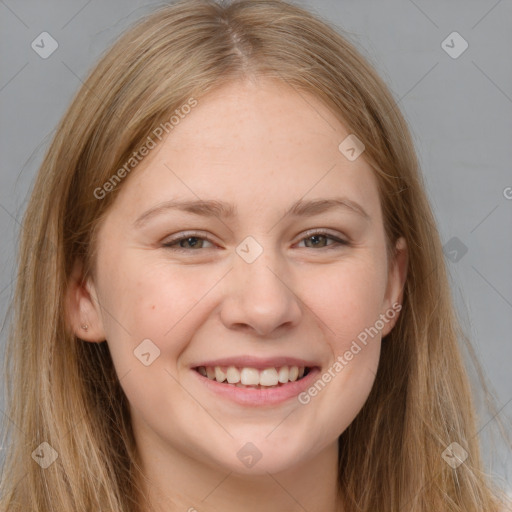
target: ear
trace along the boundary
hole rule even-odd
[[[404,287],[407,275],[408,265],[408,252],[405,238],[401,237],[396,242],[393,259],[390,263],[388,273],[388,279],[385,299],[383,303],[384,310],[382,312],[388,319],[382,331],[382,337],[387,336],[397,322],[403,299]]]
[[[72,330],[77,337],[85,341],[92,342],[100,342],[105,341],[105,336],[100,308],[94,286],[91,278],[84,279],[83,268],[82,262],[76,260],[71,274],[66,293],[66,314],[68,322]]]

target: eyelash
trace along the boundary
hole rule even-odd
[[[179,252],[185,252],[196,251],[199,249],[192,249],[180,247],[173,247],[177,244],[184,240],[191,238],[196,238],[200,240],[205,240],[213,244],[216,244],[212,239],[197,232],[190,232],[178,238],[172,239],[162,245],[164,248]],[[315,236],[322,236],[336,243],[320,248],[329,250],[338,248],[342,246],[349,246],[350,242],[334,236],[326,231],[320,230],[311,230],[306,232],[304,237],[300,241],[299,243]],[[304,247],[307,249],[314,249],[314,247]]]

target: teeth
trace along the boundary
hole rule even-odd
[[[215,367],[215,379],[219,382],[224,382],[226,379],[226,373],[219,367]]]
[[[237,387],[244,387],[248,386],[255,387],[259,386],[268,387],[273,387],[295,381],[303,377],[305,373],[305,367],[291,366],[285,366],[278,368],[266,368],[260,371],[257,369],[249,367],[239,368],[233,366],[225,367],[206,367],[202,366],[197,368],[198,372],[209,379],[219,382],[226,382]]]
[[[227,368],[227,373],[226,371],[227,379],[228,383],[235,384],[240,382],[240,374],[239,370],[235,367],[232,366]]]
[[[278,381],[282,383],[287,383],[289,379],[289,371],[288,367],[284,366],[285,367],[280,368],[278,376]]]
[[[260,372],[259,380],[259,384],[263,386],[276,386],[278,383],[278,377],[277,370],[274,368],[270,368],[268,369],[264,369],[264,370]]]
[[[260,378],[258,370],[253,368],[243,368],[241,371],[241,383],[244,385],[256,385],[260,384]]]

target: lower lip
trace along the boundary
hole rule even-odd
[[[209,379],[195,370],[191,370],[209,390],[216,394],[229,399],[241,405],[256,406],[272,405],[279,404],[296,397],[302,392],[312,385],[320,371],[318,368],[312,368],[306,376],[299,380],[276,387],[272,388],[262,388],[258,389],[254,388],[243,388]]]

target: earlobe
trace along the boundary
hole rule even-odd
[[[66,317],[71,330],[77,338],[90,342],[101,342],[105,340],[105,336],[100,309],[95,293],[94,286],[90,278],[85,280],[83,274],[83,266],[81,262],[77,261],[74,265],[70,278],[66,295]]]
[[[405,238],[401,237],[397,241],[395,247],[394,258],[390,266],[388,277],[388,284],[386,292],[386,299],[384,303],[386,310],[383,312],[389,320],[382,331],[382,337],[386,336],[392,330],[398,319],[403,301],[403,297],[408,268],[408,257],[407,244]]]

